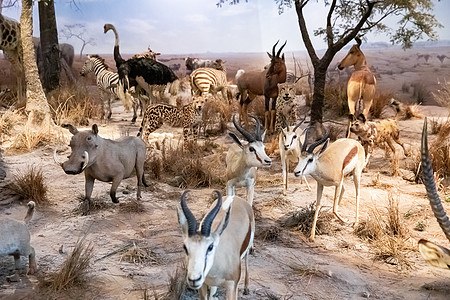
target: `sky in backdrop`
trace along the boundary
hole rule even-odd
[[[120,37],[121,54],[143,53],[150,46],[152,50],[166,54],[214,53],[233,52],[262,52],[269,51],[277,40],[288,41],[284,51],[292,51],[305,50],[300,34],[295,8],[287,9],[280,15],[275,1],[267,0],[250,0],[237,5],[223,5],[222,9],[216,6],[217,0],[76,0],[77,8],[68,0],[55,0],[58,31],[66,25],[81,24],[87,29],[86,39],[93,38],[96,46],[87,45],[83,53],[112,53],[114,44],[113,32],[103,33],[103,24],[108,23],[115,25]],[[450,0],[443,0],[435,3],[434,15],[444,27],[438,30],[440,40],[450,40],[450,20],[448,16],[450,9]],[[326,11],[323,7],[323,2],[319,0],[318,5],[313,1],[306,11],[308,28],[312,30],[325,25]],[[20,7],[3,9],[3,15],[20,20]],[[81,47],[81,42],[74,38],[68,40],[60,35],[60,43],[65,42],[73,44],[78,53]],[[311,35],[316,49],[326,48],[322,38]],[[39,35],[37,9],[36,3],[34,9],[34,37]],[[389,41],[385,35],[369,35],[369,42]]]

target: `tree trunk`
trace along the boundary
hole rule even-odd
[[[323,109],[325,93],[326,75],[327,67],[322,66],[322,64],[317,65],[319,66],[314,66],[314,92],[312,101],[311,106],[311,114],[310,118],[312,124],[317,123],[317,122],[322,123],[323,117]]]
[[[33,6],[32,0],[22,0],[22,10],[20,19],[21,29],[21,39],[23,51],[23,59],[26,88],[26,111],[28,114],[28,120],[25,128],[36,130],[42,129],[44,130],[49,129],[52,124],[50,109],[43,89],[39,77],[38,69],[35,58],[34,47],[32,39],[33,26],[32,19],[32,14]]]
[[[47,92],[51,91],[59,87],[60,77],[60,57],[58,41],[58,36],[54,5],[54,0],[38,1],[40,33],[40,38],[42,57],[41,56],[44,73],[42,85]]]

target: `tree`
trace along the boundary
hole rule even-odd
[[[35,130],[44,129],[49,129],[53,123],[51,119],[50,108],[48,104],[46,96],[39,78],[38,68],[36,62],[32,38],[33,26],[32,16],[33,16],[33,0],[22,0],[22,10],[20,19],[21,31],[20,29],[23,52],[23,59],[26,87],[26,111],[28,114],[28,118],[26,128]]]
[[[94,46],[96,45],[93,38],[88,38],[84,36],[87,34],[87,31],[84,24],[75,24],[73,25],[64,25],[64,29],[60,33],[67,39],[74,37],[78,39],[82,42],[82,46],[80,52],[80,59],[82,59],[82,55],[85,47],[86,45],[90,45]]]
[[[38,4],[39,15],[41,54],[40,58],[44,67],[43,78],[43,82],[42,82],[44,89],[48,92],[53,90],[59,87],[60,77],[60,53],[58,41],[58,36],[54,5],[54,0],[48,0],[44,1],[39,1]]]
[[[319,57],[312,43],[305,18],[305,7],[322,1],[302,0],[274,0],[278,6],[279,13],[283,13],[284,9],[295,7],[298,19],[298,23],[301,35],[314,69],[314,94],[311,106],[311,123],[322,123],[326,73],[334,57],[340,50],[356,37],[364,37],[368,32],[375,31],[386,34],[393,44],[400,44],[404,49],[412,46],[413,42],[426,35],[432,40],[437,38],[435,27],[442,27],[431,13],[433,9],[432,0],[322,0],[324,6],[328,8],[325,27],[314,29],[313,34],[317,36],[323,36],[328,48],[323,56]],[[394,30],[384,23],[389,17],[397,20],[398,28]],[[220,0],[216,5],[220,7],[226,2],[233,4],[238,4],[240,0]]]

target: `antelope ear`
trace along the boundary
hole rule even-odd
[[[188,235],[188,224],[187,219],[182,210],[180,206],[177,206],[177,211],[178,221],[180,225],[184,235]]]
[[[93,124],[92,128],[92,132],[96,135],[98,134],[98,128],[97,124]]]
[[[323,145],[321,149],[318,154],[320,155],[321,154],[325,151],[328,145],[330,139],[328,138]]]
[[[243,146],[239,139],[234,133],[230,132],[229,131],[229,136],[233,139],[235,143],[239,145],[240,148],[243,148]]]
[[[270,59],[272,59],[272,55],[268,52],[267,53]]]
[[[62,124],[61,126],[64,128],[68,129],[70,133],[72,133],[74,135],[78,133],[78,129],[74,126],[70,124]]]
[[[230,210],[231,210],[231,206],[230,206],[227,211],[226,215],[225,216],[220,223],[216,229],[213,233],[213,235],[218,235],[220,236],[226,228],[228,224],[229,220]]]

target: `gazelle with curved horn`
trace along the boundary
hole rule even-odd
[[[338,68],[340,70],[353,65],[354,66],[354,70],[348,82],[347,90],[349,113],[349,121],[347,133],[348,138],[350,135],[350,126],[352,121],[359,117],[365,121],[368,115],[375,93],[376,79],[367,64],[365,56],[360,48],[361,42],[360,38],[355,38],[357,44],[353,45],[343,60],[339,63]],[[355,116],[356,107],[361,100],[363,100],[363,107],[361,113],[361,108],[359,108],[359,115]]]
[[[305,114],[305,118],[296,125],[291,127],[287,118],[283,118],[284,127],[281,130],[279,137],[279,148],[281,160],[282,169],[283,185],[283,194],[286,194],[288,186],[288,182],[289,164],[292,161],[298,161],[299,159],[301,147],[305,141],[304,139],[305,137],[301,130],[300,126],[305,120],[306,116]],[[305,176],[302,176],[302,181],[305,180],[308,190],[312,190],[311,189],[308,182]]]
[[[298,164],[294,171],[295,176],[310,175],[317,181],[317,193],[316,208],[310,236],[311,240],[314,240],[315,236],[316,223],[321,206],[321,199],[324,186],[335,186],[335,191],[333,207],[333,212],[338,219],[344,222],[346,221],[338,214],[338,208],[344,193],[343,179],[347,175],[352,173],[356,194],[356,211],[355,226],[358,222],[359,216],[359,194],[361,173],[365,165],[365,154],[364,149],[358,141],[345,138],[337,140],[328,146],[329,138],[326,136],[310,145],[307,149],[306,141],[303,145]],[[322,148],[314,154],[315,148],[322,144]],[[307,130],[305,140],[308,141],[308,132]]]
[[[212,210],[205,216],[200,226],[185,202],[188,191],[184,191],[180,199],[181,204],[178,208],[178,219],[184,234],[184,249],[186,253],[187,267],[187,283],[190,288],[199,289],[200,300],[212,299],[219,286],[226,287],[226,300],[236,300],[238,296],[238,285],[241,275],[241,258],[245,260],[244,272],[245,276],[244,289],[244,294],[249,294],[248,285],[249,281],[248,270],[248,253],[254,237],[255,223],[252,207],[242,198],[228,196],[222,206],[222,196],[219,191],[215,191],[218,199]]]
[[[287,41],[281,46],[275,55],[275,49],[279,41],[276,42],[272,49],[272,54],[266,52],[271,60],[269,67],[262,71],[244,72],[236,79],[240,97],[240,122],[243,122],[247,128],[248,126],[248,106],[253,99],[258,95],[264,95],[265,99],[265,129],[269,131],[269,133],[273,132],[276,118],[276,100],[278,96],[278,83],[285,83],[287,71],[286,67],[284,54],[280,57],[282,49],[286,46]],[[270,99],[272,99],[272,103],[270,106]]]
[[[235,134],[231,132],[229,134],[236,144],[231,146],[228,151],[226,158],[227,172],[227,196],[235,196],[235,187],[247,187],[247,199],[250,205],[252,205],[254,194],[254,189],[256,178],[256,173],[257,167],[266,167],[271,166],[272,161],[265,152],[265,146],[263,142],[266,133],[261,133],[261,125],[258,119],[252,116],[251,117],[255,120],[256,126],[255,133],[253,134],[248,131],[236,122],[235,116],[233,116],[233,121],[235,128],[243,135],[248,144],[243,144]]]
[[[427,129],[427,119],[425,118],[422,134],[421,154],[422,156],[422,167],[423,181],[426,188],[428,198],[433,212],[439,224],[447,238],[450,242],[450,221],[443,207],[435,185],[432,163],[428,152]],[[419,251],[424,259],[430,264],[436,267],[447,269],[450,269],[450,250],[446,248],[424,239],[420,239],[419,242]]]

